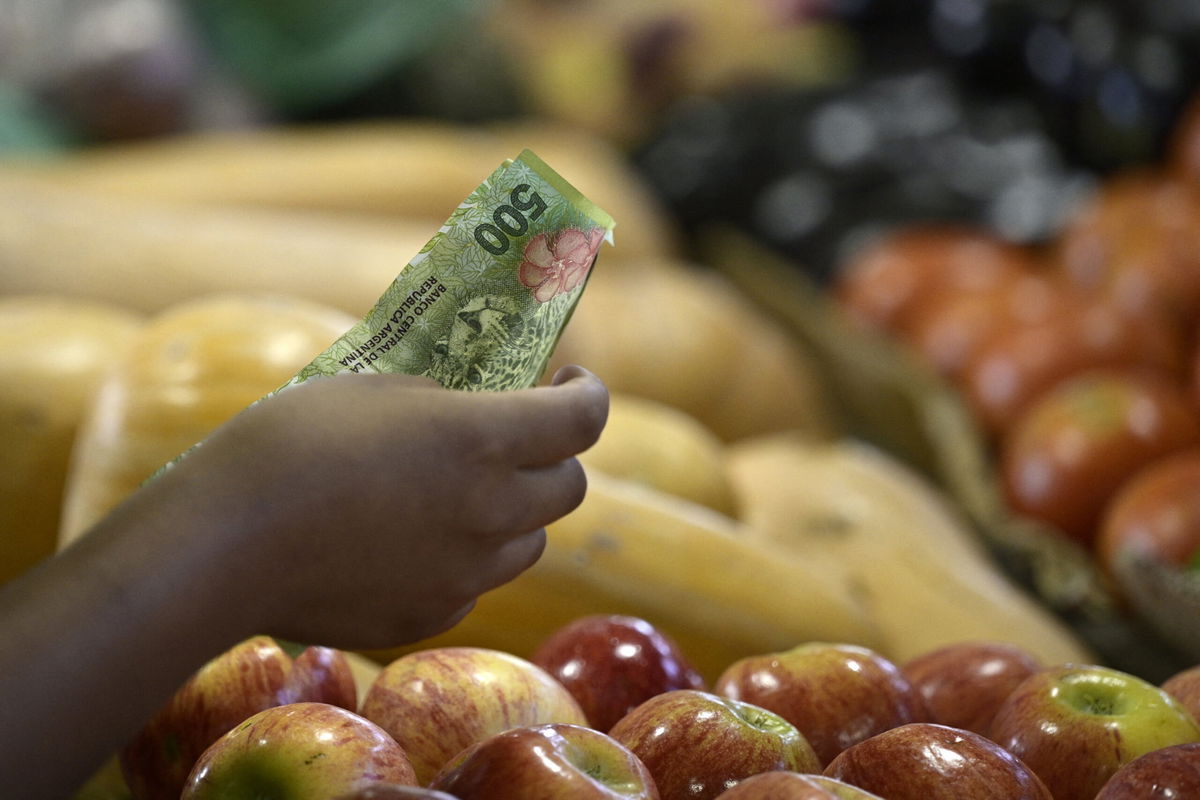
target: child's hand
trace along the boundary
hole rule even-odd
[[[542,527],[573,509],[582,500],[587,482],[575,455],[596,442],[607,415],[607,392],[597,378],[576,366],[559,371],[553,386],[503,393],[451,392],[426,379],[402,376],[347,376],[317,380],[277,395],[237,416],[160,481],[184,479],[197,491],[187,495],[195,513],[213,517],[225,542],[211,552],[226,563],[196,567],[224,571],[238,588],[231,595],[258,632],[346,648],[386,647],[414,641],[444,630],[468,612],[478,595],[515,577],[540,557],[546,539]]]

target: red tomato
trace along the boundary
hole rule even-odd
[[[1171,314],[1178,320],[1191,320],[1200,310],[1200,180],[1194,184],[1155,172],[1128,172],[1111,180],[1062,232],[1056,259],[1065,277],[1083,288],[1103,293],[1120,306],[1134,313]]]
[[[977,290],[997,285],[1031,264],[1032,258],[1024,248],[1008,243],[983,230],[962,226],[929,224],[910,226],[886,235],[843,264],[833,287],[834,296],[854,321],[870,329],[892,330],[899,325],[913,304],[934,290],[949,287]]]
[[[1097,550],[1100,561],[1112,575],[1120,574],[1113,567],[1124,554],[1142,555],[1163,564],[1184,568],[1200,569],[1197,559],[1200,555],[1200,449],[1192,449],[1156,460],[1133,475],[1116,494],[1104,514]]]
[[[1069,536],[1087,544],[1095,540],[1103,510],[1110,497],[1136,470],[1168,454],[1200,444],[1200,423],[1182,390],[1159,377],[1113,370],[1095,370],[1064,381],[1043,395],[1014,423],[1001,445],[1001,475],[1004,494],[1012,511],[1050,524]]]
[[[999,437],[1036,398],[1058,382],[1086,370],[1103,367],[1141,369],[1178,380],[1183,373],[1183,346],[1177,329],[1160,317],[1131,315],[1123,312],[1102,298],[1061,295],[1062,302],[1051,316],[1034,323],[1004,328],[982,343],[963,367],[959,384],[966,402],[988,435]]]
[[[1023,273],[990,291],[964,291],[942,290],[912,308],[899,335],[921,355],[923,359],[939,373],[955,382],[982,344],[1003,329],[1042,322],[1061,310],[1062,290],[1055,280],[1041,274]]]

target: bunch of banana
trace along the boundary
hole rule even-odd
[[[1048,663],[1096,659],[1063,623],[1002,575],[964,521],[934,488],[911,468],[872,445],[848,438],[821,441],[783,432],[736,443],[729,450],[729,469],[749,535],[848,585],[881,636],[880,651],[900,662],[944,644],[965,640],[1007,641],[1021,646]]]

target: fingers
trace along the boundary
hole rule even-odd
[[[544,551],[546,544],[546,534],[545,529],[539,528],[524,535],[514,538],[503,544],[489,561],[486,571],[486,577],[481,576],[479,590],[485,592],[507,583],[535,564]]]
[[[555,375],[554,385],[491,395],[497,417],[497,430],[504,439],[504,448],[513,455],[518,466],[529,467],[549,466],[570,458],[592,446],[599,437],[607,419],[609,398],[607,389],[597,377],[580,367],[565,367]]]
[[[580,505],[586,495],[587,481],[583,467],[577,459],[571,458],[546,467],[526,468],[515,472],[510,483],[513,487],[513,497],[522,499],[518,506],[520,517],[509,526],[510,531],[526,530],[547,525],[568,514]]]

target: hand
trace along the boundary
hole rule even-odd
[[[257,630],[291,639],[350,648],[387,647],[422,639],[449,627],[471,609],[476,596],[515,577],[539,557],[546,541],[543,526],[572,510],[583,498],[587,480],[574,456],[596,442],[607,415],[607,391],[593,375],[576,367],[561,370],[551,387],[499,393],[451,392],[426,379],[407,376],[359,375],[314,380],[257,404],[227,424],[163,478],[184,479],[200,490],[188,496],[197,513],[216,514],[227,545],[213,551],[225,564],[212,566],[237,583],[229,596],[244,598],[238,613],[257,621]]]

